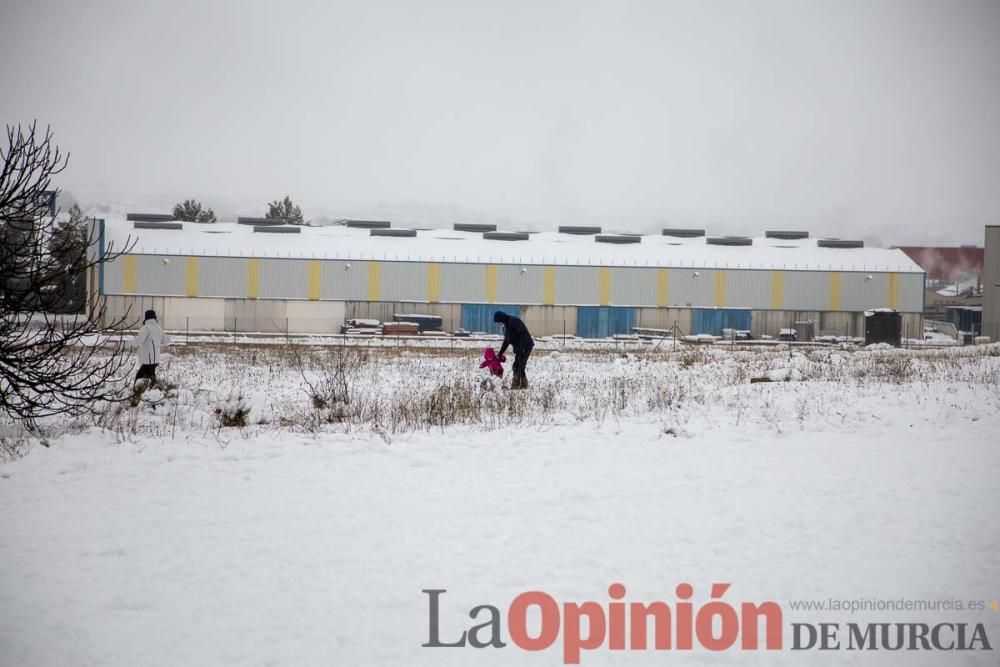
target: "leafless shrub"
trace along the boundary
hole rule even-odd
[[[4,419],[0,423],[0,462],[7,462],[21,457],[27,452],[29,443],[29,434],[23,423],[12,422]]]
[[[651,410],[673,410],[680,406],[685,399],[687,394],[687,390],[684,386],[674,383],[669,383],[657,385],[647,398],[647,407]]]
[[[226,428],[243,428],[248,425],[251,406],[241,392],[233,390],[225,400],[214,408],[214,413],[217,417],[220,426]]]
[[[626,410],[637,391],[639,385],[633,378],[612,378],[611,383],[611,398],[614,409],[618,412],[622,412]]]
[[[683,368],[688,369],[706,362],[706,353],[700,345],[690,345],[684,347],[679,357],[679,365]]]
[[[854,378],[860,382],[883,382],[893,384],[901,384],[911,381],[914,376],[914,363],[910,357],[899,354],[892,353],[883,355],[874,355],[864,364],[857,364],[853,369]]]
[[[537,404],[542,413],[546,415],[550,414],[556,410],[558,406],[558,401],[559,397],[555,386],[550,384],[541,388],[537,393]]]
[[[297,349],[294,356],[295,364],[300,374],[313,408],[316,412],[315,416],[320,422],[333,423],[344,421],[351,412],[352,396],[352,387],[362,369],[369,361],[368,351],[355,346],[335,345],[310,355],[307,363]]]
[[[569,419],[592,421],[646,419],[652,411],[676,436],[684,423],[765,423],[780,433],[796,427],[808,429],[813,422],[850,414],[835,384],[845,382],[858,385],[919,383],[929,379],[980,387],[992,379],[995,388],[1000,369],[983,349],[854,351],[830,349],[796,352],[760,348],[734,349],[708,345],[630,354],[626,361],[613,349],[564,352],[556,358],[538,357],[528,391],[507,391],[478,368],[478,349],[402,350],[353,343],[333,346],[279,344],[197,346],[197,363],[190,350],[179,349],[174,362],[187,357],[198,371],[197,381],[178,375],[186,411],[178,427],[169,400],[158,407],[146,401],[100,417],[124,439],[137,431],[149,435],[187,428],[223,429],[223,416],[214,413],[218,385],[239,376],[239,387],[253,387],[254,411],[225,418],[226,426],[240,426],[244,438],[260,420],[256,412],[265,402],[283,427],[315,433],[326,430],[374,432],[388,442],[392,434],[465,425],[484,430],[533,427]],[[807,388],[793,382],[749,388],[750,375],[789,368],[813,386]],[[884,394],[885,389],[875,386],[861,393]],[[248,365],[247,348],[252,348],[255,363]],[[915,386],[906,391],[927,394]]]

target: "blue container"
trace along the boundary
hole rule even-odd
[[[722,336],[722,329],[751,330],[751,309],[703,309],[693,309],[692,320],[692,334],[707,334],[717,336]]]
[[[604,338],[619,334],[631,334],[635,323],[635,309],[622,307],[582,307],[577,307],[577,323],[576,336],[584,338]]]
[[[521,308],[517,305],[487,304],[462,304],[461,309],[461,328],[471,332],[482,332],[496,334],[503,334],[503,328],[501,324],[493,322],[493,314],[498,310],[514,316],[520,317]]]

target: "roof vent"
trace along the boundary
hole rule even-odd
[[[175,219],[173,214],[140,213],[127,213],[127,221],[152,222],[165,222],[174,221]]]
[[[860,240],[823,239],[817,241],[817,247],[832,248],[839,248],[843,249],[850,248],[864,248],[864,241]]]
[[[417,237],[417,230],[413,229],[401,229],[379,228],[372,228],[370,231],[370,236],[395,237]]]
[[[586,235],[601,234],[602,228],[598,226],[558,226],[558,233],[581,235]]]
[[[455,231],[472,232],[491,232],[497,230],[497,225],[493,224],[463,223],[456,223],[452,226]]]
[[[690,229],[668,228],[662,230],[662,235],[667,236],[688,238],[703,237],[707,234],[704,229]]]
[[[529,234],[526,232],[513,232],[492,231],[483,233],[483,238],[489,240],[517,241],[529,239]]]
[[[790,231],[770,230],[765,232],[765,237],[783,240],[790,240],[809,239],[809,232],[805,231]]]
[[[150,229],[173,230],[179,230],[183,229],[183,224],[179,222],[165,222],[143,221],[137,221],[133,223],[135,229]]]
[[[266,226],[275,226],[284,225],[286,221],[279,219],[274,219],[263,217],[237,217],[237,223],[243,225]]]
[[[253,230],[256,233],[271,233],[294,234],[301,233],[301,226],[280,226],[266,225],[264,226],[254,226]]]
[[[624,234],[620,235],[595,235],[595,241],[599,243],[624,244],[630,244],[641,243],[641,236],[630,234]]]
[[[391,222],[387,221],[361,220],[345,220],[345,225],[352,228],[375,229],[387,229],[391,227]]]
[[[706,242],[709,245],[734,246],[748,246],[752,245],[752,239],[748,237],[730,236],[726,236],[722,237],[709,237]]]

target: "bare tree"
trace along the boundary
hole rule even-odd
[[[0,410],[33,430],[38,418],[60,414],[75,415],[84,412],[97,400],[121,400],[114,382],[121,377],[129,360],[121,343],[109,344],[105,336],[125,319],[106,324],[103,300],[95,303],[88,314],[64,317],[45,312],[46,295],[66,283],[67,276],[83,282],[91,269],[116,258],[128,249],[105,248],[103,254],[95,251],[99,232],[95,224],[87,225],[85,247],[91,249],[82,260],[67,263],[61,253],[52,251],[51,239],[56,229],[55,191],[50,179],[64,170],[68,160],[53,143],[49,127],[42,132],[33,123],[28,126],[6,126],[6,146],[0,144],[0,158],[4,162],[0,174]]]

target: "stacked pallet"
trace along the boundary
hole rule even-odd
[[[418,324],[421,333],[443,330],[443,320],[442,316],[421,314],[397,314],[392,315],[395,322],[406,322]]]
[[[387,322],[383,323],[382,328],[383,335],[390,336],[415,336],[419,334],[420,328],[418,324],[413,322],[408,322],[401,321],[397,322]]]
[[[382,326],[380,320],[355,318],[357,319],[351,319],[344,323],[341,328],[341,334],[354,335],[377,335],[382,333]]]

